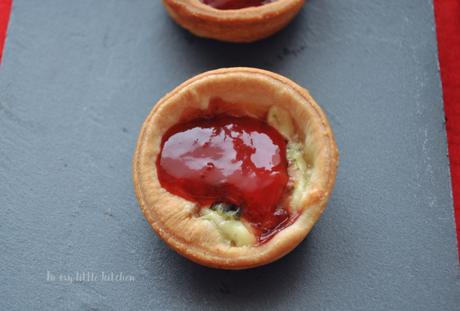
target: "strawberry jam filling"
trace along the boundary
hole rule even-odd
[[[232,9],[240,9],[250,7],[254,7],[259,6],[270,3],[275,1],[277,0],[202,0],[202,2],[217,9],[227,10]]]
[[[286,141],[276,130],[264,122],[250,117],[236,117],[225,115],[219,115],[211,118],[203,118],[175,125],[166,132],[162,139],[162,150],[156,161],[158,176],[161,186],[171,193],[182,197],[203,207],[207,207],[216,203],[226,203],[240,208],[241,218],[250,223],[260,243],[266,240],[291,223],[292,219],[287,209],[283,208],[281,202],[288,180],[286,152]]]

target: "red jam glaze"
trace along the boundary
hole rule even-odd
[[[266,4],[276,1],[277,0],[202,0],[202,2],[217,9],[227,10],[232,9],[240,9],[250,7],[260,6]]]
[[[234,117],[226,115],[219,115],[212,118],[203,118],[175,125],[165,133],[162,139],[162,148],[156,164],[160,185],[170,192],[205,207],[218,202],[232,203],[241,208],[241,217],[252,224],[260,242],[264,242],[292,222],[289,213],[280,203],[288,181],[286,151],[286,141],[274,128],[259,120],[248,117]]]

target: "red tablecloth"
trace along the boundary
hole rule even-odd
[[[456,217],[457,239],[460,245],[460,0],[434,0],[438,43],[439,57],[442,81],[447,134],[449,147],[449,155],[451,166],[451,171],[453,190],[454,206]],[[460,246],[459,249],[459,259],[460,257]]]
[[[439,53],[446,117],[446,124],[449,147],[449,153],[453,188],[454,206],[456,218],[457,237],[460,245],[460,0],[434,0],[438,40]],[[0,63],[1,61],[3,48],[6,37],[8,22],[12,5],[12,0],[0,0]],[[459,249],[459,259],[460,257],[460,246]]]
[[[0,0],[0,61],[1,63],[3,49],[6,37],[8,23],[12,5],[12,0]]]

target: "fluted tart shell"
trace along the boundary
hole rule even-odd
[[[251,68],[237,67],[206,72],[194,77],[180,85],[157,102],[147,117],[140,132],[133,160],[133,175],[135,191],[140,207],[146,218],[160,238],[169,246],[185,257],[197,263],[211,267],[227,269],[243,269],[259,266],[275,261],[295,248],[308,234],[324,210],[332,191],[335,182],[338,163],[338,150],[333,133],[324,113],[307,91],[290,80],[272,72]],[[157,174],[156,160],[161,150],[161,141],[165,132],[177,123],[184,122],[209,114],[209,102],[218,97],[224,103],[212,112],[218,114],[226,113],[238,116],[249,116],[265,121],[270,109],[276,108],[288,112],[295,130],[288,139],[297,140],[302,147],[302,156],[309,164],[309,179],[301,187],[295,198],[295,212],[298,216],[293,223],[279,232],[267,242],[260,244],[236,246],[227,242],[213,223],[199,216],[201,207],[176,195],[171,194],[160,185]]]
[[[253,42],[267,37],[277,32],[287,25],[296,15],[304,4],[305,0],[278,0],[261,6],[230,10],[225,10],[217,9],[203,3],[199,0],[163,0],[164,5],[169,14],[177,23],[197,36],[215,39],[222,41],[233,42]]]

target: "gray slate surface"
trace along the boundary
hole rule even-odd
[[[460,310],[460,271],[457,260],[441,92],[438,69],[432,5],[430,0],[363,1],[359,0],[311,0],[298,17],[286,30],[272,38],[252,45],[232,45],[195,38],[172,23],[157,0],[121,0],[37,1],[15,0],[0,79],[0,310],[176,310],[184,309],[263,310]],[[327,113],[335,130],[341,153],[341,165],[334,194],[328,209],[309,237],[292,253],[277,263],[254,270],[234,272],[207,269],[189,262],[167,248],[153,233],[140,212],[133,192],[130,162],[140,126],[155,101],[187,78],[209,69],[239,65],[261,67],[283,74],[308,88]],[[134,277],[134,281],[83,281],[71,283],[58,278],[75,272],[120,273]]]

